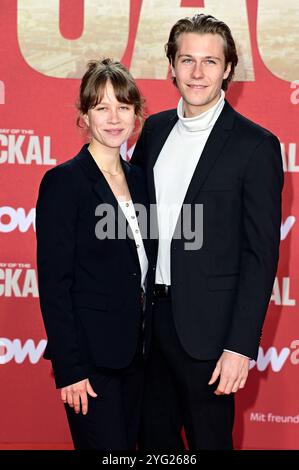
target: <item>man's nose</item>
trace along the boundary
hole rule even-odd
[[[195,62],[192,72],[192,76],[195,78],[202,78],[204,74],[203,69],[203,63],[202,65],[201,61],[197,61],[199,62]]]

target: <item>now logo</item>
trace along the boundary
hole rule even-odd
[[[23,363],[27,357],[31,364],[36,364],[40,359],[46,347],[47,341],[44,339],[40,340],[36,345],[33,339],[28,339],[22,344],[21,339],[10,339],[1,337],[0,340],[0,365],[5,364],[13,360],[19,364]]]
[[[258,371],[263,372],[270,366],[273,372],[279,372],[285,364],[288,358],[291,364],[295,365],[299,364],[299,340],[293,340],[290,345],[290,347],[283,347],[280,352],[272,345],[266,352],[262,347],[259,347],[259,352],[258,356],[257,361],[250,361],[250,369],[256,367]]]
[[[24,208],[19,208],[15,209],[11,207],[7,206],[2,206],[4,207],[0,207],[0,232],[7,233],[11,232],[18,228],[21,233],[27,232],[30,229],[31,225],[35,231],[35,208],[30,209],[27,215]]]

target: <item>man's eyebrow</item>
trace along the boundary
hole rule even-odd
[[[221,58],[214,56],[210,56],[211,55],[207,56],[203,56],[202,59],[212,59],[221,61]],[[182,53],[184,54],[180,54],[179,53],[178,58],[185,57],[189,58],[193,58],[194,56],[190,54],[186,54]]]
[[[208,59],[212,59],[221,61],[221,58],[220,57],[212,56],[207,56],[203,58]]]
[[[183,57],[188,57],[192,58],[193,56],[189,54],[182,54],[178,55],[178,58]]]

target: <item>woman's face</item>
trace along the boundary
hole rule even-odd
[[[135,126],[135,116],[134,105],[119,102],[116,98],[113,87],[110,81],[107,81],[101,101],[93,108],[89,109],[88,113],[84,115],[84,119],[89,128],[91,135],[93,144],[105,147],[114,148],[118,148],[129,138],[133,131]]]

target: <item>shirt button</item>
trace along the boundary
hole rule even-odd
[[[135,233],[139,233],[139,230],[137,229],[136,228]]]
[[[127,201],[126,206],[127,207],[129,207],[129,203]]]
[[[131,219],[135,219],[135,216],[133,215],[132,214]]]
[[[137,249],[140,248],[140,245],[138,244],[136,245]]]

